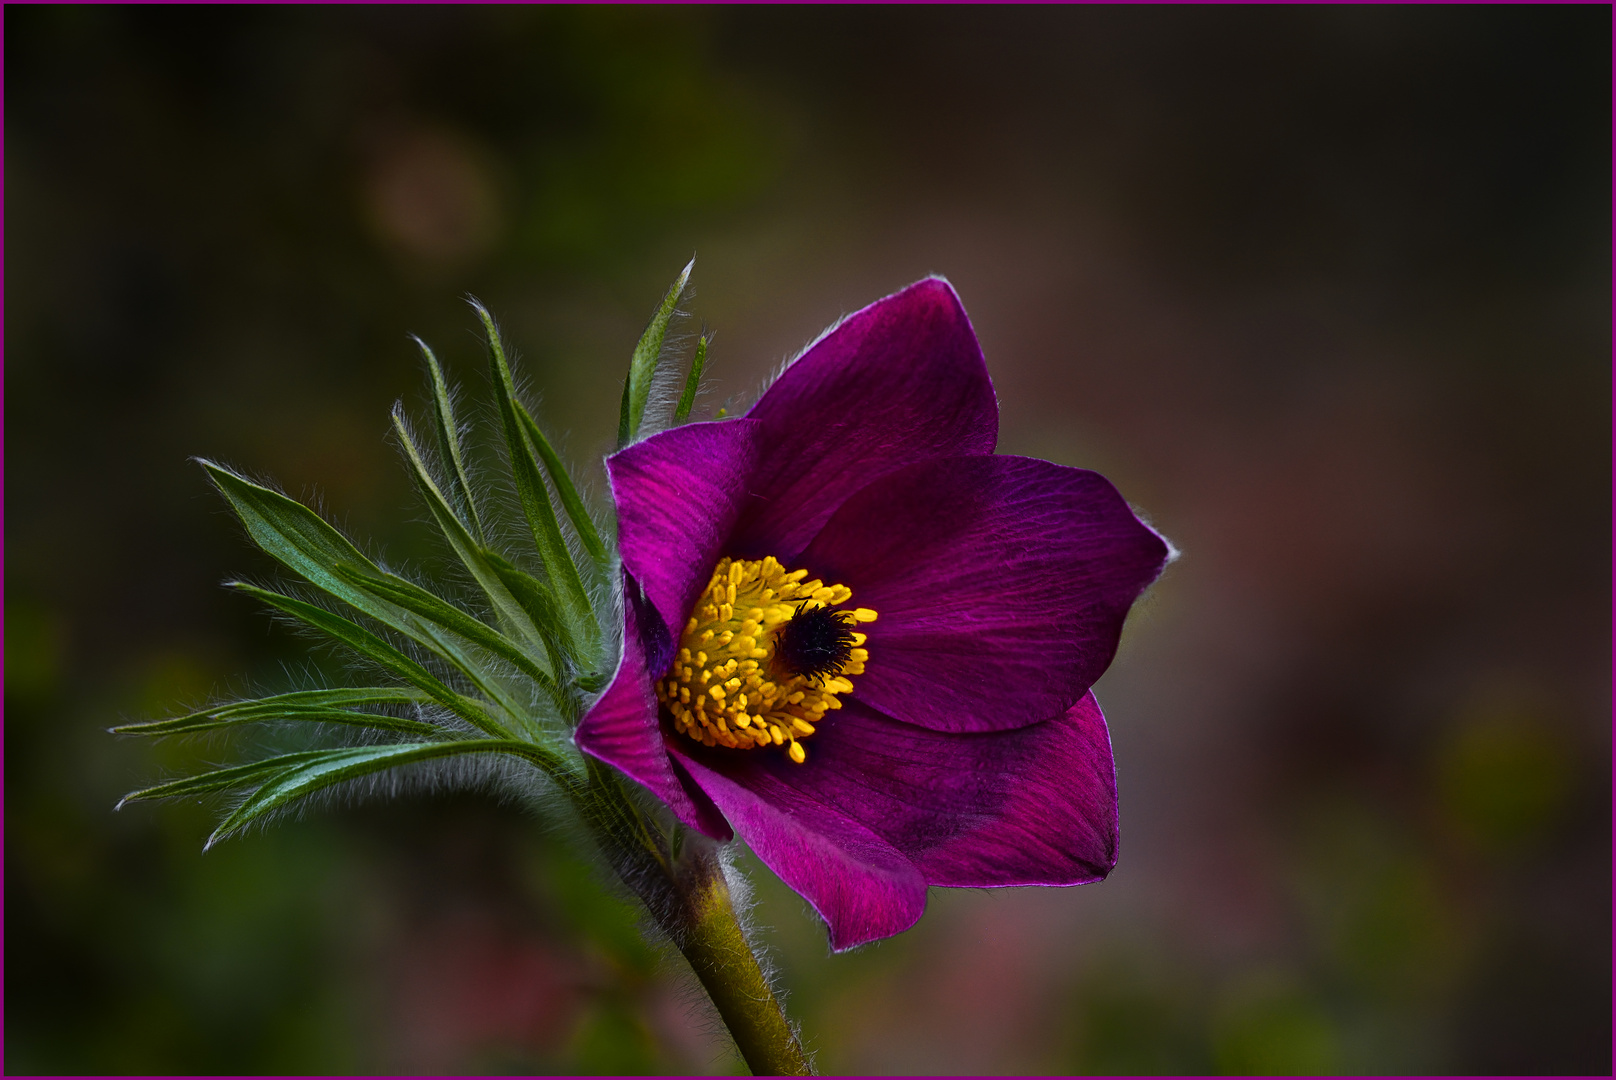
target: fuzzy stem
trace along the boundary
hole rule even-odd
[[[685,926],[675,940],[712,1000],[749,1068],[756,1075],[812,1075],[812,1070],[772,988],[748,941],[735,911],[721,865],[714,851],[705,851],[699,861],[699,873],[689,875],[683,886]]]
[[[588,785],[579,791],[578,805],[620,878],[645,902],[654,921],[682,952],[710,997],[748,1067],[756,1075],[813,1075],[811,1066],[746,936],[733,903],[717,843],[676,826],[672,838],[638,807],[609,769],[590,761]]]

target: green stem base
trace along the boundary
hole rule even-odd
[[[687,914],[686,924],[674,939],[708,993],[751,1071],[756,1075],[812,1075],[812,1069],[741,926],[716,852],[708,851],[695,861],[705,864],[683,892]]]
[[[726,878],[718,844],[677,824],[670,835],[639,808],[617,778],[606,768],[590,761],[588,782],[574,791],[579,808],[620,878],[645,902],[655,922],[680,950],[710,997],[748,1067],[756,1075],[812,1075],[813,1070],[741,925]]]

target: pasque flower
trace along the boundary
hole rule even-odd
[[[1165,566],[1170,548],[1098,473],[995,452],[998,406],[979,346],[959,299],[945,281],[929,278],[848,317],[806,350],[743,417],[672,427],[608,458],[627,601],[621,662],[610,685],[575,731],[576,745],[645,785],[687,825],[721,841],[739,833],[756,854],[823,916],[837,950],[901,932],[922,915],[927,886],[1073,885],[1102,879],[1117,861],[1117,802],[1109,733],[1090,688],[1111,662],[1128,609]]]

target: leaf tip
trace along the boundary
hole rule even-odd
[[[436,385],[441,384],[443,380],[442,370],[437,357],[431,347],[420,336],[410,333],[409,337],[416,345],[427,366],[432,382]]]
[[[494,318],[487,307],[476,296],[468,294],[466,300],[490,334],[497,336],[498,332]]]

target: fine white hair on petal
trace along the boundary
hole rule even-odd
[[[747,410],[767,392],[773,383],[810,351],[838,330],[858,311],[842,313],[807,343],[794,353],[781,360],[764,379],[755,398],[746,405]],[[861,311],[880,303],[924,281],[933,280],[942,282],[958,295],[952,284],[944,274],[932,272],[860,309]]]
[[[805,355],[837,330],[852,316],[853,312],[843,312],[813,338],[795,352],[779,361],[774,368],[764,379],[755,398],[747,404],[747,409],[764,395],[779,378]]]
[[[1160,529],[1156,528],[1148,515],[1138,507],[1129,503],[1129,509],[1139,521],[1162,541],[1168,549],[1166,558],[1163,564],[1163,570],[1174,563],[1181,556],[1182,552]]]

